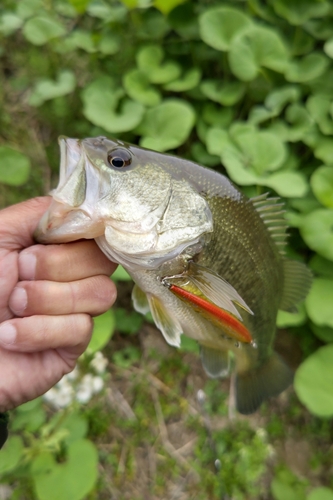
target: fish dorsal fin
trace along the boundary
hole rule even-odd
[[[273,240],[278,247],[280,254],[285,255],[284,246],[286,245],[288,224],[284,217],[285,210],[284,209],[284,204],[279,197],[269,198],[269,192],[264,194],[250,199],[250,200],[265,224]]]
[[[235,306],[234,303],[237,304],[250,314],[253,315],[253,313],[246,303],[234,288],[223,278],[209,269],[199,265],[194,262],[190,262],[189,264],[187,276],[191,281],[203,294],[206,297],[213,303],[225,310],[230,312],[235,316],[242,321],[242,318]]]
[[[230,361],[229,352],[215,349],[200,344],[200,355],[203,366],[206,373],[209,377],[214,378],[223,378],[228,376],[230,371]]]
[[[178,347],[180,347],[182,330],[180,325],[177,320],[168,313],[165,307],[161,301],[157,297],[153,296],[149,296],[148,300],[152,316],[157,327],[159,328],[168,344]]]
[[[133,305],[136,311],[140,313],[145,315],[146,314],[150,311],[148,300],[146,295],[137,284],[135,284],[132,291],[132,297]]]
[[[284,282],[283,293],[281,303],[279,308],[288,312],[296,312],[296,304],[304,300],[312,284],[312,272],[301,262],[287,259],[283,259]]]

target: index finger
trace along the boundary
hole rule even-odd
[[[22,251],[19,255],[18,263],[19,267],[19,276],[20,280],[47,280],[61,282],[68,282],[82,279],[97,275],[105,275],[110,276],[118,266],[109,260],[101,251],[93,240],[82,240],[76,242],[63,244],[51,245],[43,245],[39,244]]]

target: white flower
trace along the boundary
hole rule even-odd
[[[104,386],[104,382],[102,378],[97,376],[93,377],[93,390],[94,394],[98,393],[102,390]]]
[[[91,374],[86,374],[82,379],[78,387],[76,394],[76,400],[80,402],[81,403],[87,403],[91,398],[93,394],[93,375]]]
[[[67,379],[67,380],[72,381],[76,380],[79,376],[80,375],[80,371],[77,365],[76,366],[72,371],[63,377]]]
[[[103,373],[105,370],[108,363],[108,359],[103,356],[103,354],[99,351],[95,353],[94,357],[90,363],[90,366],[98,373]]]

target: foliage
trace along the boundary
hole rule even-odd
[[[295,389],[300,399],[313,414],[328,418],[333,416],[332,363],[333,322],[331,305],[333,294],[333,74],[333,0],[240,0],[236,1],[117,0],[4,0],[0,7],[0,196],[1,206],[46,192],[56,184],[59,160],[57,135],[83,137],[104,134],[160,151],[170,151],[226,173],[249,197],[268,191],[284,198],[290,229],[289,256],[309,263],[315,277],[313,288],[298,314],[280,313],[277,326],[289,329],[301,346],[307,345],[306,358],[296,372]],[[142,319],[128,312],[128,304],[121,303],[119,310],[96,319],[94,336],[90,345],[90,356],[108,344],[110,339],[115,342],[130,335],[131,344],[122,344],[110,357],[117,369],[129,370],[140,362],[140,351],[133,335],[142,325]],[[50,457],[48,449],[41,448],[36,456],[46,452],[44,463],[65,476],[75,453],[90,453],[91,464],[95,464],[94,452],[87,444],[65,445],[62,434],[55,439],[52,431],[39,441],[54,439],[58,447]],[[21,470],[22,443],[17,435],[11,438],[7,463],[15,470]],[[119,267],[114,276],[120,290],[127,290],[128,274]],[[39,479],[46,471],[31,476],[37,496],[45,493],[46,483]],[[183,356],[189,356],[197,349],[192,342],[182,342]],[[327,498],[319,487],[309,493],[309,500]],[[96,475],[87,473],[87,485],[83,496],[96,482]],[[34,419],[44,426],[45,415],[39,406]],[[236,442],[227,449],[233,458],[238,452]],[[278,499],[279,486],[276,482],[273,494]],[[59,459],[63,468],[58,470],[54,461]],[[24,410],[14,418],[24,420]],[[294,484],[279,477],[280,484]],[[83,434],[77,443],[87,443]],[[257,495],[247,486],[248,495]],[[22,478],[28,463],[24,461]],[[218,435],[222,442],[228,438]]]

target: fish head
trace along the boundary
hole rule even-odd
[[[208,205],[202,196],[185,180],[176,175],[169,156],[163,155],[118,141],[100,137],[81,140],[59,137],[61,155],[59,184],[51,194],[53,198],[51,205],[42,218],[35,233],[36,240],[42,243],[60,243],[73,241],[83,238],[89,239],[94,238],[99,246],[109,258],[128,267],[135,266],[147,268],[158,267],[160,263],[172,258],[189,246],[197,245],[202,235],[212,230],[212,218]]]

